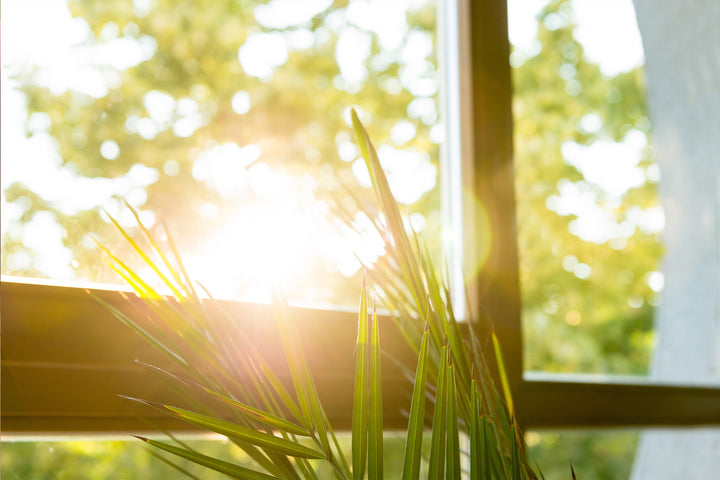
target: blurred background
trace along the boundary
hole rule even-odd
[[[441,146],[447,136],[441,115],[437,16],[440,3],[429,0],[355,1],[305,0],[104,0],[4,0],[2,4],[2,276],[73,282],[121,283],[104,264],[88,232],[128,257],[104,210],[132,229],[133,218],[121,201],[127,200],[153,230],[165,221],[192,275],[218,297],[267,302],[265,281],[280,277],[292,302],[319,305],[354,306],[361,281],[361,260],[371,264],[384,250],[358,206],[368,198],[370,182],[346,122],[349,107],[355,105],[375,142],[395,195],[438,259],[443,258],[443,240],[452,228],[443,221],[440,202]],[[657,189],[662,174],[655,159],[645,91],[644,55],[631,2],[509,0],[509,20],[514,91],[515,163],[526,372],[647,375],[655,337],[652,320],[665,280],[660,268],[664,214]],[[169,477],[173,471],[136,445],[116,441],[36,442],[3,442],[2,473],[8,478],[107,478],[104,462],[127,478],[146,478],[152,470]],[[569,477],[569,460],[583,479],[626,478],[630,473],[639,432],[528,432],[527,441],[548,479]],[[334,214],[347,211],[358,231],[349,230]]]

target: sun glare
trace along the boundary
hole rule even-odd
[[[261,302],[270,302],[269,287],[273,283],[279,283],[288,288],[294,283],[311,280],[302,278],[302,273],[308,266],[306,261],[314,255],[313,227],[318,226],[318,220],[312,211],[301,211],[292,199],[283,198],[228,214],[224,227],[207,238],[197,251],[186,255],[186,262],[194,277],[216,296],[222,298],[239,298]]]
[[[157,55],[158,43],[142,33],[134,22],[120,29],[111,21],[100,31],[98,44],[91,46],[92,31],[83,19],[73,18],[65,2],[44,2],[44,15],[37,15],[37,2],[3,1],[2,182],[3,193],[15,183],[22,184],[68,217],[89,208],[103,208],[127,227],[132,216],[122,212],[120,197],[134,205],[145,219],[151,215],[147,192],[169,176],[181,182],[183,158],[169,158],[161,164],[137,163],[121,176],[82,176],[62,159],[50,131],[50,115],[33,113],[26,125],[33,135],[28,137],[23,127],[28,106],[15,77],[32,69],[51,92],[83,93],[99,99],[118,85],[125,70]],[[314,195],[313,178],[286,174],[269,161],[266,143],[223,139],[222,143],[206,140],[191,150],[191,176],[214,190],[234,208],[218,202],[200,205],[200,215],[222,226],[215,232],[197,232],[205,238],[191,252],[182,252],[190,271],[218,297],[266,300],[269,281],[302,286],[308,301],[325,300],[320,292],[315,299],[312,272],[326,272],[352,278],[364,263],[373,263],[382,252],[382,241],[361,215],[354,219],[359,232],[334,226],[326,208]],[[371,70],[385,68],[388,61],[402,65],[397,76],[383,79],[381,89],[395,95],[405,87],[413,96],[406,109],[408,118],[389,125],[390,143],[377,147],[396,199],[405,206],[417,203],[436,187],[442,175],[428,152],[412,144],[425,126],[430,128],[430,141],[436,145],[447,138],[435,103],[440,81],[432,61],[434,45],[432,36],[408,25],[407,13],[430,0],[352,1],[343,17],[335,15],[327,19],[327,27],[314,32],[302,25],[330,4],[330,0],[275,0],[255,8],[256,21],[268,28],[298,27],[291,32],[253,33],[234,55],[247,75],[269,81],[299,50],[308,49],[332,28],[338,36],[335,58],[340,73],[332,81],[348,92],[360,87]],[[130,147],[119,138],[120,134],[155,141],[170,133],[181,143],[209,124],[211,115],[202,110],[201,99],[213,94],[199,82],[180,95],[152,88],[140,98],[144,109],[132,110],[119,128],[118,137],[100,141],[97,154],[102,166],[122,163]],[[90,280],[79,273],[63,240],[67,234],[53,215],[37,216],[24,234],[20,224],[24,209],[21,200],[10,202],[2,193],[2,235],[28,247],[2,265],[63,281]],[[511,28],[511,39],[520,51],[532,51],[531,38],[524,39],[522,32],[534,32],[533,18],[543,1],[510,2],[511,26],[523,19],[528,28]],[[337,141],[338,156],[351,167],[355,180],[368,188],[369,175],[349,134]],[[231,108],[240,118],[258,108],[259,100],[240,87],[231,97]],[[440,227],[427,215],[415,214],[411,223],[429,231]],[[578,24],[590,43],[595,36],[585,27],[587,14],[578,1]],[[568,144],[568,156],[589,157],[594,151]],[[376,34],[383,55],[371,55],[371,32]],[[580,158],[574,163],[589,175],[594,172],[589,162]],[[145,2],[135,2],[135,13],[141,18],[148,14]],[[308,160],[319,160],[318,146],[309,144],[305,151],[318,153]],[[592,116],[587,117],[584,127],[594,129]],[[485,260],[481,258],[469,268],[474,272]],[[365,124],[371,120],[360,109]],[[617,178],[614,169],[605,175]]]

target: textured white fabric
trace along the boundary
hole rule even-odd
[[[648,99],[654,142],[662,175],[660,189],[666,220],[664,240],[666,250],[663,265],[665,283],[656,317],[657,344],[651,364],[651,378],[678,383],[720,383],[720,227],[720,201],[718,186],[720,179],[720,0],[633,0],[645,52]],[[647,432],[641,438],[632,474],[633,480],[696,479],[720,478],[720,433],[716,430]]]

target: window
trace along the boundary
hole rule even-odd
[[[483,266],[478,275],[471,278],[470,305],[482,305],[504,345],[520,421],[528,428],[632,427],[718,424],[720,420],[720,390],[712,387],[652,383],[645,380],[589,377],[535,376],[524,373],[523,328],[519,284],[521,275],[515,219],[516,201],[524,192],[514,192],[512,95],[507,36],[507,9],[503,2],[458,2],[458,86],[448,87],[447,98],[458,92],[460,124],[472,135],[465,135],[451,147],[462,153],[463,161],[456,176],[475,196],[464,200],[465,262]],[[135,355],[152,361],[156,358],[80,290],[56,286],[3,282],[2,294],[3,336],[3,422],[5,431],[30,433],[119,431],[144,427],[135,418],[144,413],[114,397],[119,390],[141,397],[154,397],[161,387],[130,366]],[[295,315],[308,332],[321,328],[332,333],[332,341],[308,335],[307,350],[337,359],[332,362],[311,358],[330,414],[340,426],[349,422],[345,406],[349,400],[352,367],[343,354],[351,348],[354,336],[342,323],[353,321],[353,315],[335,311],[298,308]],[[228,308],[241,312],[237,317],[249,322],[266,317],[267,306],[230,301]],[[387,399],[403,399],[399,371],[386,377]],[[395,406],[386,404],[388,425],[404,426],[404,420]],[[712,64],[700,63],[695,89],[708,85],[704,71],[712,72]],[[109,143],[96,146],[105,158],[119,155],[117,145]],[[661,132],[654,124],[658,153],[673,148],[661,140]],[[700,123],[711,132],[712,121],[707,112]],[[242,94],[229,104],[244,111]],[[117,292],[98,292],[112,301],[118,301]],[[151,419],[168,428],[176,427],[160,418]],[[174,164],[162,165],[163,172],[174,171]],[[573,76],[570,68],[564,69],[569,85]],[[562,21],[562,11],[549,23]],[[714,168],[709,178],[717,178],[717,163]],[[112,339],[112,350],[102,342]],[[698,139],[703,142],[712,136],[707,134]],[[672,64],[658,59],[655,65]]]
[[[515,119],[515,168],[518,190],[518,220],[526,371],[610,375],[645,375],[649,368],[653,337],[653,313],[662,295],[663,208],[659,193],[661,170],[655,158],[645,87],[647,83],[642,44],[631,2],[616,1],[609,4],[579,1],[539,4],[535,10],[526,4],[510,2],[513,76]],[[612,42],[603,34],[611,23],[614,33]]]
[[[523,321],[525,387],[532,389],[549,380],[548,388],[537,401],[560,402],[570,429],[593,424],[608,429],[621,423],[638,425],[643,413],[631,412],[624,422],[614,409],[633,409],[635,395],[646,415],[656,409],[657,418],[646,423],[660,425],[678,414],[677,423],[690,424],[717,387],[717,280],[694,282],[699,278],[717,278],[717,225],[710,197],[717,197],[717,163],[710,159],[717,147],[710,135],[700,134],[717,123],[717,115],[690,100],[696,95],[711,98],[715,89],[704,85],[700,71],[708,73],[705,46],[717,44],[717,37],[703,35],[706,11],[696,5],[687,5],[669,17],[640,2],[636,2],[638,30],[631,2],[543,2],[534,7],[528,2],[509,2],[510,14],[515,16],[513,63],[515,124],[515,165],[518,184],[518,219]],[[558,436],[563,440],[573,438],[589,452],[612,448],[637,438],[637,455],[632,463],[632,478],[673,478],[717,471],[717,452],[698,454],[719,433],[701,430],[651,431],[636,436],[583,432]],[[531,436],[536,442],[558,442],[557,432]],[[609,416],[599,419],[599,402],[607,402]],[[704,385],[706,390],[681,389],[677,385]],[[544,424],[548,430],[562,426],[555,420]],[[545,403],[535,413],[548,412],[554,407]],[[672,468],[684,463],[682,474]]]
[[[99,12],[92,3],[47,4],[53,15],[38,16],[38,3],[7,2],[5,33],[11,37],[5,93],[3,159],[3,274],[23,278],[5,281],[3,308],[7,348],[3,353],[9,388],[3,414],[7,427],[24,411],[42,418],[22,424],[21,430],[76,431],[113,430],[138,413],[114,395],[137,384],[157,388],[154,382],[133,377],[131,362],[139,353],[131,336],[93,304],[82,290],[56,285],[68,281],[113,282],[86,232],[97,232],[105,243],[115,228],[98,214],[98,203],[124,225],[134,222],[118,197],[125,197],[152,229],[165,217],[191,271],[216,297],[244,301],[267,300],[263,282],[279,272],[291,302],[354,307],[363,275],[352,249],[372,261],[381,239],[363,237],[363,216],[354,216],[360,235],[331,220],[332,199],[349,212],[369,185],[344,117],[350,105],[357,105],[363,120],[374,119],[371,133],[379,144],[398,200],[414,207],[413,225],[428,232],[430,248],[439,252],[442,216],[439,211],[438,150],[443,136],[439,123],[437,57],[434,34],[436,4],[430,1],[352,2],[274,0],[270,2],[226,2],[199,13],[194,2],[115,3]],[[352,340],[345,327],[354,324],[353,313],[300,309],[297,317],[335,333],[330,338]],[[249,322],[268,317],[267,307],[247,303],[234,305]],[[322,375],[343,377],[353,370],[343,360]],[[41,25],[45,18],[54,36],[39,37],[28,25]],[[118,342],[111,351],[102,344],[106,335]],[[349,349],[342,342],[334,355],[339,357]],[[75,392],[65,387],[70,380],[79,382]],[[113,299],[115,286],[100,294]],[[334,345],[319,345],[308,350],[322,351]],[[191,23],[193,34],[179,34]],[[344,397],[328,400],[343,406]],[[46,398],[61,399],[49,407]],[[382,10],[384,22],[375,21]]]
[[[272,277],[282,278],[290,300],[314,304],[354,306],[363,271],[353,249],[367,262],[377,257],[379,239],[352,232],[334,219],[330,211],[338,202],[363,232],[369,222],[352,207],[370,184],[345,120],[355,104],[381,147],[398,201],[415,207],[414,225],[427,231],[436,251],[440,235],[438,152],[443,133],[439,123],[437,58],[435,46],[435,3],[426,0],[400,1],[387,8],[376,2],[345,5],[328,1],[223,2],[200,15],[194,2],[137,2],[127,9],[118,1],[99,14],[90,3],[48,4],[51,14],[38,15],[39,3],[7,2],[9,46],[6,57],[5,132],[3,175],[3,274],[63,281],[119,282],[117,277],[99,261],[99,251],[85,233],[91,232],[112,243],[114,227],[102,215],[103,208],[129,228],[135,222],[120,198],[134,206],[150,229],[167,220],[191,272],[217,297],[257,301],[270,300],[262,285]],[[53,38],[38,35],[28,24],[53,32]],[[383,22],[373,21],[383,10]]]
[[[510,2],[510,14],[515,16],[513,64],[517,184],[527,189],[518,193],[521,283],[523,288],[524,375],[526,380],[569,379],[609,387],[613,384],[717,385],[716,348],[709,344],[717,341],[715,279],[703,284],[705,294],[694,293],[688,282],[698,274],[708,279],[718,267],[714,216],[709,198],[717,195],[716,163],[707,159],[716,148],[710,136],[700,134],[716,122],[715,114],[691,104],[691,99],[700,94],[713,95],[700,76],[678,78],[665,69],[673,57],[691,58],[685,72],[708,69],[703,54],[684,56],[716,41],[699,33],[682,37],[669,53],[658,39],[671,20],[638,7],[638,33],[631,2],[538,2],[533,9],[527,2]],[[686,25],[703,25],[702,8],[689,8],[682,13]],[[680,179],[677,169],[687,172],[688,159],[695,158],[696,180]],[[625,340],[604,343],[598,339],[621,334]],[[613,26],[612,42],[599,34]],[[612,43],[619,42],[616,51],[603,55]],[[694,321],[683,317],[695,311]],[[571,375],[553,375],[548,372],[563,372]]]

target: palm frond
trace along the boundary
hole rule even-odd
[[[128,205],[149,248],[143,247],[111,216],[110,220],[171,297],[166,296],[98,242],[110,266],[134,289],[139,298],[132,302],[138,316],[98,299],[104,306],[169,358],[183,375],[156,370],[177,385],[197,394],[193,399],[201,408],[191,409],[140,400],[146,405],[193,425],[226,436],[255,462],[256,470],[204,455],[189,448],[139,437],[152,447],[235,478],[256,480],[277,478],[317,480],[313,461],[325,462],[338,480],[381,479],[384,475],[381,345],[376,307],[369,315],[367,287],[363,278],[359,310],[353,398],[351,458],[349,462],[324,409],[295,325],[283,294],[275,288],[272,292],[273,306],[290,382],[286,385],[241,328],[212,298],[201,301],[170,235],[161,242],[142,224],[139,214]],[[423,458],[429,458],[428,478],[461,478],[461,456],[470,454],[470,479],[492,478],[537,479],[527,460],[523,440],[515,418],[515,409],[499,343],[495,334],[486,342],[474,332],[472,317],[464,325],[455,316],[447,283],[419,236],[410,230],[392,193],[375,148],[354,109],[351,116],[354,133],[371,179],[376,202],[374,210],[363,211],[382,239],[386,239],[385,254],[367,270],[405,343],[417,354],[417,365],[401,365],[413,382],[401,478],[419,480]],[[431,404],[433,408],[429,453],[423,451],[423,435]],[[500,385],[496,382],[486,359],[493,353]],[[460,435],[469,436],[470,452],[460,452]],[[338,217],[353,229],[354,216],[342,211]],[[228,321],[217,321],[219,316],[228,316]]]

